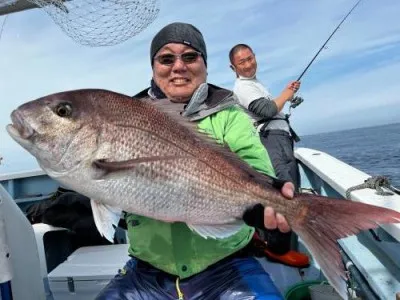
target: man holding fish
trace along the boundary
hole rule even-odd
[[[251,255],[246,255],[245,248],[251,240],[253,229],[246,226],[233,236],[221,240],[207,239],[192,231],[184,224],[175,224],[160,222],[128,213],[126,218],[131,246],[129,252],[134,257],[123,270],[130,275],[118,275],[102,292],[97,299],[119,299],[123,288],[130,296],[125,299],[177,299],[182,292],[184,299],[243,299],[243,297],[256,297],[253,299],[281,299],[280,294],[263,268]],[[231,92],[215,86],[206,84],[207,78],[207,55],[205,42],[200,31],[192,25],[184,23],[172,23],[163,28],[154,38],[151,45],[151,62],[153,70],[152,87],[135,96],[139,98],[146,98],[156,101],[166,98],[177,105],[186,104],[186,108],[182,114],[197,124],[202,131],[225,143],[258,171],[274,176],[273,167],[249,119],[241,109],[234,107],[237,103]],[[265,226],[273,231],[277,228],[285,233],[290,232],[290,228],[284,217],[269,207],[265,210]],[[281,191],[289,197],[293,196],[293,186],[287,183]],[[147,279],[146,284],[139,284],[138,277]],[[253,217],[250,211],[248,218]]]
[[[8,133],[36,158],[43,171],[63,185],[90,198],[96,227],[110,241],[124,211],[130,244],[129,252],[132,258],[113,280],[102,290],[96,299],[283,299],[261,264],[245,250],[254,235],[254,227],[276,229],[284,234],[293,229],[305,243],[329,281],[344,298],[346,294],[345,274],[337,245],[337,239],[386,223],[400,222],[400,212],[361,203],[300,193],[293,196],[294,185],[276,180],[270,160],[248,115],[240,108],[231,92],[207,83],[207,54],[204,40],[200,32],[190,24],[172,23],[163,28],[153,39],[150,53],[153,70],[153,80],[150,88],[137,95],[137,99],[105,90],[81,90],[57,93],[27,103],[17,108],[11,115],[13,123],[7,126]]]

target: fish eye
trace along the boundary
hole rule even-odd
[[[72,106],[70,104],[66,103],[62,103],[58,105],[57,106],[55,110],[56,114],[61,117],[67,117],[71,116],[72,112]]]

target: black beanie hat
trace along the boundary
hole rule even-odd
[[[207,54],[205,42],[203,37],[201,33],[197,28],[190,24],[184,23],[176,22],[168,25],[161,29],[155,36],[152,41],[151,46],[150,52],[151,64],[153,67],[153,61],[154,57],[159,50],[165,45],[169,43],[181,43],[189,46],[201,53],[205,63],[207,66]]]

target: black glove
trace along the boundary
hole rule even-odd
[[[244,222],[249,226],[254,227],[259,230],[261,230],[264,234],[268,249],[272,252],[279,255],[283,254],[289,251],[290,249],[292,230],[286,233],[282,233],[279,229],[266,229],[264,225],[264,206],[261,204],[257,204],[251,208],[246,210],[243,217]]]
[[[265,229],[264,222],[264,206],[261,204],[257,204],[251,208],[247,209],[243,215],[243,221],[249,226],[254,227],[260,229]]]
[[[279,229],[265,229],[263,230],[264,234],[265,238],[264,238],[267,243],[267,248],[272,252],[279,255],[282,255],[289,251],[291,247],[291,241],[292,231],[290,231],[286,233],[279,231]]]

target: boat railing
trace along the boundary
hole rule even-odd
[[[374,230],[364,231],[355,236],[351,236],[339,240],[339,245],[350,260],[345,266],[351,269],[355,266],[364,279],[368,286],[379,299],[395,299],[396,295],[400,290],[400,224],[384,224]],[[301,186],[315,191],[319,194],[325,196],[346,198],[346,190],[362,183],[371,176],[323,152],[305,148],[299,148],[295,150],[295,155],[299,162],[302,182]],[[350,195],[351,200],[362,202],[400,211],[400,196],[395,194],[383,196],[377,194],[376,190],[370,188],[352,191]],[[377,299],[368,297],[365,299]]]
[[[42,200],[48,198],[51,194],[55,192],[59,185],[56,181],[52,180],[43,170],[32,170],[30,171],[18,172],[0,175],[0,183],[17,204],[23,209],[34,202]]]

